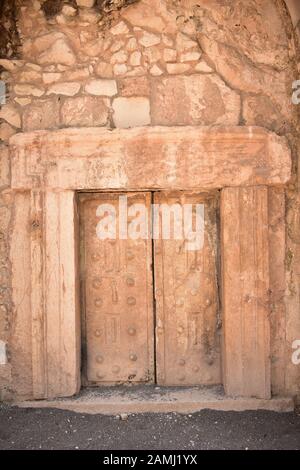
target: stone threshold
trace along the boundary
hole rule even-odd
[[[90,388],[84,389],[75,397],[49,400],[41,400],[20,402],[15,405],[22,408],[53,408],[72,411],[79,413],[96,414],[117,415],[121,413],[161,413],[174,412],[186,414],[206,409],[229,411],[264,410],[279,412],[290,412],[294,410],[294,399],[287,397],[276,397],[269,399],[246,398],[240,397],[236,398],[225,396],[223,388],[218,386],[208,387],[158,387],[153,385],[133,386],[122,385],[113,387]]]

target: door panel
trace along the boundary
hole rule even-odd
[[[85,318],[84,322],[85,368],[85,377],[88,384],[130,382],[147,382],[153,380],[154,372],[153,356],[154,342],[153,319],[152,254],[151,238],[134,240],[130,239],[120,239],[118,229],[116,239],[100,240],[96,233],[96,229],[100,219],[96,214],[98,207],[102,204],[111,204],[116,210],[117,221],[119,221],[119,194],[103,194],[83,194],[80,199],[81,227],[82,277],[83,306]],[[137,203],[145,204],[150,214],[151,194],[147,193],[130,193],[126,195],[128,199],[128,206]]]
[[[156,313],[156,357],[157,379],[158,384],[173,385],[214,384],[221,383],[220,350],[218,327],[217,269],[216,265],[217,251],[216,203],[214,198],[203,195],[179,193],[155,193],[154,198],[155,204],[179,204],[182,208],[182,204],[204,204],[204,230],[203,247],[194,251],[187,250],[187,240],[163,240],[161,227],[162,215],[160,210],[160,238],[154,241],[155,287]]]

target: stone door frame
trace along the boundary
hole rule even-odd
[[[78,393],[81,378],[80,367],[81,348],[80,331],[80,309],[78,275],[78,223],[76,197],[77,191],[104,190],[132,191],[149,190],[220,190],[221,244],[221,281],[223,383],[227,395],[266,398],[271,397],[270,374],[270,305],[269,301],[270,267],[269,206],[272,187],[278,187],[277,196],[284,205],[284,186],[291,176],[291,154],[285,139],[259,127],[149,127],[129,129],[75,128],[17,134],[10,139],[11,171],[11,187],[16,201],[12,227],[10,255],[14,312],[14,327],[12,335],[13,367],[19,380],[19,395],[37,399],[72,395]]]

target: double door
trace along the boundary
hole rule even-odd
[[[82,304],[83,377],[86,385],[154,382],[161,385],[221,384],[220,357],[220,333],[217,276],[217,201],[214,195],[203,194],[138,192],[140,193],[90,193],[80,195],[81,292]]]

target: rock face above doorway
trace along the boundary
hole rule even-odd
[[[299,368],[291,362],[290,353],[292,342],[300,336],[298,267],[299,261],[299,202],[296,172],[299,151],[297,106],[290,104],[291,79],[297,79],[296,41],[290,20],[282,2],[251,0],[247,5],[243,2],[154,0],[99,2],[89,0],[74,2],[47,18],[40,4],[49,2],[26,0],[17,11],[18,29],[14,17],[13,2],[6,2],[9,7],[4,13],[11,18],[2,23],[9,30],[2,35],[8,44],[1,43],[1,65],[5,70],[1,76],[9,93],[6,106],[2,106],[0,125],[1,153],[1,193],[0,197],[1,225],[1,297],[0,338],[7,346],[7,364],[0,366],[0,392],[2,397],[32,392],[32,360],[20,360],[18,347],[14,350],[15,338],[30,349],[30,342],[25,341],[28,316],[24,318],[23,326],[16,322],[11,293],[11,232],[17,219],[22,225],[22,214],[15,204],[21,200],[23,189],[46,188],[66,189],[70,185],[96,189],[99,182],[112,187],[126,187],[127,181],[139,187],[145,184],[144,172],[155,164],[160,187],[171,188],[175,180],[179,185],[178,172],[190,174],[193,186],[201,183],[214,186],[213,180],[231,186],[237,184],[262,184],[266,177],[277,186],[287,181],[289,172],[286,158],[281,159],[282,144],[273,146],[277,136],[268,139],[263,155],[257,148],[244,156],[242,170],[232,171],[233,158],[227,141],[225,152],[229,163],[226,167],[220,152],[213,162],[208,144],[197,144],[198,135],[188,134],[192,140],[181,147],[193,155],[186,168],[178,160],[176,173],[171,143],[162,152],[167,164],[157,161],[150,152],[150,140],[143,159],[144,144],[140,142],[139,152],[142,158],[133,157],[137,168],[128,175],[123,158],[119,158],[119,150],[113,155],[91,159],[87,156],[92,147],[95,156],[100,154],[87,140],[98,133],[115,128],[113,140],[122,149],[120,128],[143,126],[164,125],[167,139],[170,126],[261,126],[287,138],[289,146],[292,150],[293,176],[284,196],[281,186],[270,193],[269,202],[272,212],[270,234],[276,255],[276,267],[272,275],[275,287],[272,293],[271,330],[272,392],[297,394],[299,389]],[[19,161],[21,166],[17,171],[13,163],[13,186],[12,190],[8,141],[13,134],[40,130],[44,136],[35,136],[25,152],[17,149],[13,162]],[[74,148],[74,158],[69,160],[68,139],[74,143],[73,126],[80,139],[85,131],[88,138],[77,149],[86,156],[84,163],[79,161]],[[281,176],[268,164],[272,150],[283,170]],[[106,5],[109,21],[103,21],[98,4]],[[28,376],[20,387],[19,366]],[[50,141],[52,137],[59,149],[51,150]],[[59,196],[55,196],[46,206],[58,203]],[[34,206],[34,195],[32,201],[21,208]],[[162,150],[159,136],[156,150]],[[43,134],[44,130],[54,132],[51,136]],[[256,166],[248,170],[254,157]],[[284,238],[285,219],[288,227]],[[97,128],[91,133],[89,127]]]

